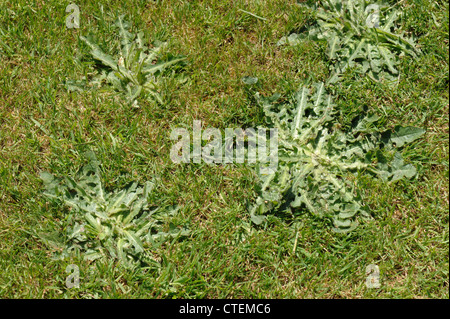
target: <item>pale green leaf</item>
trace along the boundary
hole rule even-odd
[[[403,127],[397,126],[392,134],[390,138],[391,143],[395,143],[396,147],[402,147],[404,144],[412,142],[420,137],[426,132],[424,129],[413,127]]]

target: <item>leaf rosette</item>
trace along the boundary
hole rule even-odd
[[[423,134],[424,130],[411,127],[405,128],[397,127],[394,132],[380,132],[375,125],[379,117],[368,114],[360,115],[353,123],[351,129],[341,130],[336,120],[336,112],[331,95],[326,93],[324,83],[319,83],[310,88],[304,87],[299,90],[292,101],[278,103],[280,95],[265,98],[257,94],[257,98],[265,113],[268,123],[278,130],[278,169],[271,174],[260,175],[260,193],[251,211],[252,220],[256,223],[261,223],[268,212],[285,211],[295,215],[308,211],[318,217],[331,219],[337,232],[348,232],[357,226],[359,217],[370,217],[369,213],[356,184],[358,174],[370,174],[391,183],[404,177],[411,178],[417,173],[413,165],[405,163],[397,148],[418,138]]]
[[[176,227],[171,223],[168,230],[164,232],[164,224],[177,213],[176,207],[151,207],[148,203],[148,198],[154,187],[154,183],[146,182],[142,187],[135,182],[123,189],[107,192],[102,185],[100,167],[94,156],[90,154],[91,159],[88,165],[83,166],[75,178],[68,177],[58,178],[49,173],[44,172],[40,174],[45,186],[44,195],[50,199],[61,202],[69,208],[69,222],[66,226],[66,236],[62,236],[58,242],[49,242],[61,248],[60,258],[65,258],[74,250],[81,252],[86,260],[95,260],[101,258],[110,258],[117,259],[127,265],[155,263],[155,260],[152,255],[152,250],[167,239],[181,236],[185,236],[190,232],[184,227]]]
[[[367,75],[377,81],[383,81],[393,84],[397,82],[399,78],[398,66],[400,62],[400,56],[408,56],[415,59],[420,53],[413,37],[406,37],[405,32],[401,32],[400,27],[397,22],[402,15],[401,11],[383,3],[374,3],[364,0],[350,0],[346,1],[336,0],[321,1],[321,6],[316,4],[312,6],[301,4],[306,8],[312,11],[316,18],[313,24],[306,33],[298,34],[294,33],[287,37],[283,37],[278,44],[280,45],[288,43],[294,45],[299,43],[306,39],[327,42],[327,55],[331,62],[331,76],[327,83],[334,83],[340,80],[343,73],[352,68],[358,73]]]
[[[145,37],[143,31],[136,34],[130,33],[131,25],[125,21],[122,15],[115,21],[115,26],[118,31],[120,38],[120,49],[118,55],[113,56],[103,51],[95,41],[92,35],[79,37],[89,47],[91,56],[101,63],[103,67],[91,80],[89,84],[85,81],[66,81],[66,88],[72,91],[79,90],[83,90],[89,87],[99,88],[106,84],[112,87],[118,92],[125,96],[126,101],[135,107],[139,107],[137,100],[141,95],[155,100],[160,103],[164,103],[160,93],[160,79],[163,71],[185,60],[185,56],[174,56],[170,55],[166,60],[161,60],[160,53],[167,44],[156,40],[151,48],[147,45],[148,41]]]

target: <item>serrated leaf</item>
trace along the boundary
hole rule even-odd
[[[336,53],[339,47],[340,41],[338,37],[336,36],[335,36],[331,38],[329,42],[329,48],[328,55],[330,59],[335,59],[336,57]]]
[[[94,261],[98,259],[103,258],[104,256],[103,254],[95,250],[87,250],[83,255],[83,257],[85,260]]]
[[[405,165],[402,157],[400,153],[396,152],[394,156],[394,159],[391,166],[392,168],[391,176],[391,181],[393,182],[401,179],[406,177],[407,178],[411,178],[415,176],[417,172],[415,167],[413,165],[409,164]]]
[[[403,127],[397,126],[391,136],[390,141],[393,143],[395,143],[396,147],[402,147],[404,144],[412,142],[417,139],[421,136],[426,132],[424,129],[413,127]]]
[[[102,231],[102,227],[100,223],[89,213],[86,213],[85,216],[85,218],[88,223],[92,228],[96,230],[97,234],[101,232]]]
[[[256,77],[247,76],[242,78],[242,82],[247,85],[254,85],[258,82],[258,78]]]
[[[125,230],[124,232],[127,237],[131,243],[135,248],[135,251],[138,253],[143,252],[144,250],[142,241],[140,240],[138,236],[136,236],[134,232]]]
[[[76,81],[72,80],[68,80],[65,82],[65,86],[68,91],[75,91],[82,92],[86,90],[87,86],[87,81],[83,80]]]
[[[263,223],[266,219],[266,216],[260,215],[251,215],[250,217],[252,222],[257,225],[259,225]]]
[[[132,44],[131,42],[133,38],[133,35],[127,30],[130,26],[129,25],[125,20],[124,22],[124,15],[120,16],[119,16],[115,23],[115,24],[119,29],[119,34],[121,38],[122,50],[122,55],[127,58],[129,57],[130,53],[130,48]]]
[[[44,184],[47,190],[53,190],[58,184],[58,182],[56,178],[51,174],[47,172],[41,172],[40,175],[40,177]]]
[[[182,56],[178,56],[180,57],[173,57],[166,61],[161,61],[157,63],[153,64],[149,64],[145,65],[142,69],[143,74],[154,74],[157,72],[161,72],[167,68],[180,62],[186,60],[186,57]]]
[[[80,39],[86,43],[91,49],[91,55],[96,59],[100,61],[105,65],[110,67],[111,68],[116,71],[118,70],[118,66],[116,62],[113,58],[113,57],[103,52],[100,48],[91,38],[87,38],[83,36],[80,36]]]

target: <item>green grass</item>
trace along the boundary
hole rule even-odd
[[[418,178],[388,185],[373,179],[359,178],[358,183],[375,218],[349,234],[334,234],[326,222],[305,214],[301,220],[292,221],[280,216],[271,216],[261,228],[251,225],[247,207],[255,197],[256,178],[252,169],[244,165],[212,166],[205,164],[175,165],[170,160],[170,130],[176,127],[192,128],[192,120],[202,120],[204,127],[255,127],[263,124],[262,112],[241,80],[245,76],[257,76],[260,81],[256,89],[265,95],[277,92],[290,95],[304,82],[325,81],[329,75],[324,48],[312,42],[296,47],[277,47],[276,42],[283,36],[303,27],[309,19],[293,0],[213,1],[149,1],[131,0],[121,7],[117,1],[103,1],[103,8],[94,1],[76,1],[81,10],[80,29],[65,29],[66,1],[5,1],[0,6],[0,296],[4,298],[430,298],[448,298],[449,268],[449,242],[448,41],[448,2],[403,0],[400,5],[405,14],[404,29],[417,35],[424,54],[416,60],[404,58],[400,70],[402,78],[397,90],[364,79],[357,82],[346,78],[335,91],[344,126],[364,105],[383,117],[383,126],[408,125],[427,128],[426,136],[405,149],[404,158],[418,168]],[[90,263],[77,256],[61,261],[51,260],[52,250],[33,233],[60,230],[65,218],[63,206],[51,204],[41,194],[40,171],[49,171],[60,176],[74,173],[83,163],[82,152],[93,148],[103,165],[105,186],[111,188],[122,187],[132,180],[156,180],[158,195],[153,201],[177,204],[181,207],[177,222],[189,224],[192,234],[188,239],[166,243],[154,251],[161,262],[161,268],[126,270],[114,261]],[[66,79],[79,79],[93,70],[87,49],[77,36],[95,33],[104,49],[118,36],[112,27],[115,17],[125,13],[137,29],[143,30],[153,38],[169,42],[167,53],[186,55],[189,62],[181,72],[188,80],[181,84],[178,75],[168,75],[163,84],[164,106],[141,99],[139,109],[129,107],[110,92],[67,92],[63,84]],[[365,269],[371,263],[380,267],[381,289],[367,289]],[[65,285],[68,264],[78,264],[81,274],[80,289],[68,289]],[[267,20],[256,18],[238,9],[250,12]]]

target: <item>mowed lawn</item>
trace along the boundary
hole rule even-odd
[[[276,92],[289,97],[303,84],[326,81],[330,73],[324,45],[309,41],[297,46],[276,46],[280,37],[305,29],[312,19],[294,0],[104,1],[76,0],[80,13],[80,29],[67,29],[65,23],[69,1],[3,0],[0,5],[0,298],[448,298],[449,270],[449,94],[449,7],[447,1],[403,0],[396,4],[402,13],[402,30],[416,37],[423,54],[416,59],[404,57],[399,68],[402,75],[398,87],[389,87],[366,78],[356,81],[346,77],[334,90],[343,126],[365,107],[380,116],[386,130],[399,125],[426,128],[425,136],[403,149],[404,160],[417,166],[418,174],[412,179],[388,184],[362,176],[356,181],[374,218],[346,235],[333,232],[327,221],[315,218],[307,213],[294,220],[275,214],[259,227],[251,223],[249,209],[256,197],[257,178],[253,168],[245,164],[212,165],[195,163],[177,165],[170,160],[171,129],[182,127],[192,131],[193,120],[201,120],[204,128],[245,128],[265,125],[262,110],[253,97],[255,92],[268,96]],[[84,164],[83,152],[93,149],[102,165],[104,182],[107,188],[120,188],[132,181],[154,181],[157,187],[153,202],[180,206],[174,222],[188,225],[191,232],[188,238],[166,242],[153,251],[161,267],[127,269],[115,260],[88,262],[79,254],[63,260],[53,259],[55,249],[37,234],[65,232],[65,208],[44,198],[39,172],[47,171],[59,176],[71,176]],[[186,55],[186,64],[173,73],[168,72],[162,81],[163,105],[139,98],[139,109],[128,105],[112,90],[69,91],[64,87],[65,80],[79,80],[92,74],[95,65],[87,47],[78,37],[93,33],[103,49],[114,51],[118,34],[112,23],[123,13],[136,31],[144,31],[152,40],[167,41],[163,54]],[[379,266],[381,288],[368,288],[366,269],[370,265]],[[78,265],[80,272],[80,288],[68,288],[66,266]],[[244,76],[258,77],[258,84],[250,89],[241,81]]]

